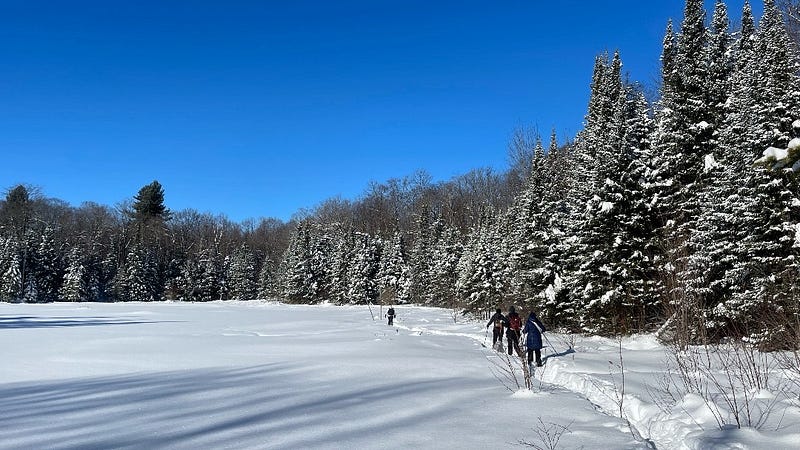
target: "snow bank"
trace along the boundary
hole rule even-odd
[[[724,400],[684,392],[669,400],[658,391],[662,380],[676,377],[666,366],[667,352],[652,335],[631,336],[621,340],[545,333],[544,367],[534,369],[533,390],[520,389],[506,371],[510,360],[516,377],[520,374],[519,360],[491,350],[491,337],[482,320],[468,321],[446,309],[399,306],[394,328],[385,325],[379,308],[287,305],[257,302],[214,302],[199,304],[161,303],[12,305],[0,304],[0,419],[5,427],[0,449],[73,447],[92,448],[136,447],[149,448],[466,448],[513,447],[525,442],[542,446],[536,431],[551,426],[565,430],[561,448],[648,448],[652,445],[660,449],[741,448],[796,448],[800,438],[800,412],[795,395],[773,391],[753,392],[752,414],[763,424],[759,429],[720,427],[714,412],[728,414]],[[508,427],[508,412],[513,410],[514,426]]]

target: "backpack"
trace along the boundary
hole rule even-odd
[[[509,321],[509,328],[513,329],[514,330],[520,330],[521,326],[521,320],[519,316],[520,315],[512,315],[508,317]]]

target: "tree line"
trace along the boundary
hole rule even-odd
[[[505,173],[482,169],[436,184],[424,172],[371,185],[358,200],[331,199],[284,222],[273,219],[237,224],[191,210],[173,213],[164,206],[164,189],[156,181],[142,188],[131,203],[114,209],[90,203],[74,208],[56,200],[40,198],[26,185],[11,187],[0,207],[0,301],[132,301],[277,298],[292,302],[354,304],[411,302],[479,313],[508,303],[535,310],[552,326],[592,333],[624,333],[656,330],[682,342],[738,336],[774,349],[800,337],[800,303],[797,298],[800,239],[800,196],[795,175],[800,144],[800,85],[798,66],[798,2],[764,1],[764,14],[757,24],[746,1],[739,26],[732,28],[724,1],[717,1],[709,21],[702,0],[687,0],[678,30],[668,21],[661,56],[661,83],[657,100],[649,101],[642,86],[625,76],[620,52],[599,55],[595,61],[584,127],[572,141],[559,143],[553,133],[546,145],[537,131],[523,128],[514,133],[509,147],[510,167]]]

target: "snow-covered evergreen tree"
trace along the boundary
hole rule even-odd
[[[395,232],[389,242],[385,245],[380,269],[381,287],[381,297],[392,303],[408,303],[410,300],[410,286],[409,269],[406,254],[405,241],[401,232]]]
[[[275,297],[278,291],[277,276],[277,267],[275,261],[268,257],[267,256],[262,263],[258,278],[258,299],[270,299]]]
[[[433,212],[425,205],[416,219],[415,240],[409,256],[410,264],[411,295],[412,301],[417,303],[430,304],[434,301],[433,295],[431,290],[432,268],[434,264],[433,257],[433,251],[434,245],[438,238],[437,233],[437,222],[433,217]]]
[[[58,292],[62,282],[63,273],[60,250],[56,246],[54,235],[54,230],[48,226],[43,229],[38,237],[38,244],[35,249],[31,254],[29,259],[31,265],[30,274],[35,280],[37,291],[34,301],[41,302],[50,302],[58,300]]]
[[[348,278],[349,283],[347,297],[350,304],[368,304],[376,302],[380,294],[379,287],[380,247],[377,240],[364,233],[357,233],[355,237],[355,245],[352,263],[349,265]]]
[[[443,230],[433,249],[433,264],[431,268],[432,279],[431,282],[432,293],[436,305],[453,307],[458,304],[458,295],[456,287],[458,278],[457,267],[463,251],[463,246],[459,234],[454,228],[443,225]]]
[[[319,259],[315,252],[314,244],[312,240],[312,224],[306,221],[299,223],[285,256],[283,264],[285,268],[283,272],[283,297],[292,302],[301,303],[317,303],[320,299],[319,295],[320,283],[319,274],[315,272],[316,263]]]
[[[82,257],[78,248],[72,248],[69,253],[67,259],[67,267],[59,293],[59,299],[63,301],[76,302],[89,301],[89,291],[86,278],[87,274],[86,268]]]
[[[13,237],[6,237],[0,236],[0,301],[7,302],[16,302],[21,301],[21,297],[22,273],[17,243]]]
[[[151,252],[142,245],[136,244],[128,251],[124,265],[119,268],[112,283],[116,299],[122,301],[153,301],[160,300],[160,294],[163,290],[158,285],[154,258]]]
[[[250,300],[256,298],[258,289],[256,267],[256,258],[252,251],[248,246],[243,244],[237,248],[228,260],[226,277],[228,290],[227,297],[233,300]]]
[[[505,298],[504,293],[506,289],[502,265],[498,258],[499,239],[495,236],[494,230],[496,226],[495,219],[487,214],[479,227],[474,230],[467,243],[458,267],[457,291],[467,310],[472,312],[489,311],[502,304]]]

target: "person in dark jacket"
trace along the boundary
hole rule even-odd
[[[393,307],[390,307],[387,312],[386,315],[386,316],[388,319],[388,325],[391,326],[393,325],[393,320],[395,316],[395,311]]]
[[[541,350],[543,346],[542,341],[542,335],[546,330],[544,326],[533,311],[531,312],[528,317],[522,332],[526,334],[527,359],[529,364],[531,364],[535,354],[536,366],[542,366],[541,355]]]
[[[502,342],[503,337],[503,333],[506,322],[506,317],[502,313],[500,308],[497,308],[496,311],[489,320],[486,326],[486,329],[493,325],[493,348],[496,347],[498,340]]]
[[[522,353],[519,346],[519,339],[521,335],[521,319],[514,306],[510,306],[507,318],[507,329],[506,334],[508,342],[508,354],[513,356],[513,350],[516,350],[517,354],[521,357]]]

